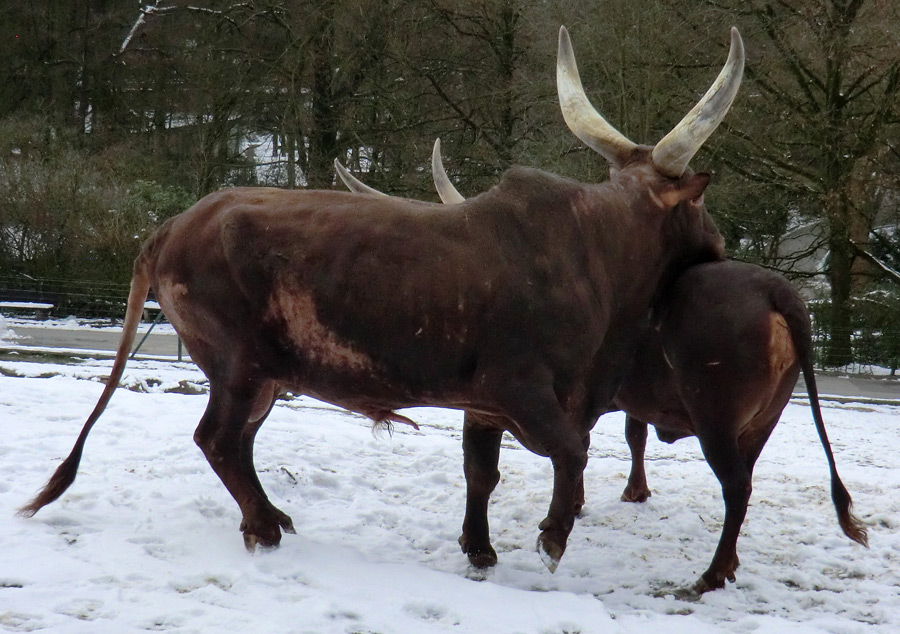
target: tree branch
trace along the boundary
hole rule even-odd
[[[872,254],[851,240],[847,240],[852,249],[856,254],[872,264],[882,272],[895,283],[900,284],[900,273]]]

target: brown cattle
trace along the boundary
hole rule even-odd
[[[144,302],[150,288],[210,384],[209,404],[193,437],[242,510],[245,546],[279,544],[282,530],[293,532],[292,520],[267,499],[255,471],[252,452],[255,435],[280,393],[303,393],[382,421],[408,421],[393,410],[422,404],[477,411],[491,433],[508,430],[532,451],[550,457],[554,468],[553,496],[539,539],[543,559],[555,569],[574,523],[575,491],[588,456],[583,440],[599,414],[609,408],[656,293],[691,264],[723,258],[722,239],[701,201],[709,176],[688,171],[687,162],[723,118],[738,88],[743,61],[741,41],[734,30],[730,58],[718,81],[686,119],[654,147],[636,146],[613,129],[576,93],[580,89],[566,32],[560,31],[561,71],[571,89],[566,96],[586,138],[619,169],[613,178],[601,184],[583,184],[532,169],[512,168],[492,190],[449,209],[421,202],[337,192],[239,188],[213,193],[165,224],[144,244],[135,264],[124,329],[109,382],[71,452],[23,513],[32,514],[61,495],[74,480],[86,437],[107,404],[121,376]]]
[[[723,586],[726,579],[733,581],[739,563],[736,545],[751,493],[752,472],[758,456],[777,423],[802,370],[814,421],[830,467],[832,500],[843,532],[852,540],[867,546],[866,528],[850,513],[851,499],[838,474],[820,409],[812,359],[811,326],[806,306],[792,285],[780,275],[748,263],[728,261],[696,265],[685,271],[663,295],[655,311],[654,322],[642,338],[629,371],[614,398],[616,407],[626,412],[626,436],[632,455],[632,468],[622,500],[645,501],[650,495],[643,464],[648,422],[654,425],[659,439],[670,443],[682,437],[697,436],[705,457],[720,482],[725,503],[725,516],[721,537],[712,562],[693,588],[699,592]]]

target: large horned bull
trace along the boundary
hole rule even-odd
[[[558,564],[575,520],[576,492],[587,458],[585,439],[598,416],[610,406],[654,298],[688,265],[723,258],[723,241],[701,201],[710,176],[691,172],[685,166],[725,115],[738,89],[743,65],[743,47],[735,29],[729,59],[718,80],[694,110],[655,147],[638,146],[624,138],[591,109],[580,87],[567,32],[560,30],[560,94],[567,120],[579,136],[618,168],[611,180],[598,184],[579,183],[533,169],[513,168],[489,192],[448,208],[421,202],[337,192],[239,188],[212,193],[158,229],[144,244],[136,260],[123,331],[110,379],[70,454],[23,513],[32,514],[61,495],[74,480],[86,437],[106,406],[121,377],[144,302],[150,288],[210,384],[209,403],[193,437],[241,509],[245,546],[279,544],[283,530],[293,532],[292,520],[269,501],[254,470],[253,440],[277,397],[287,391],[306,394],[379,420],[407,420],[393,411],[398,408],[425,405],[458,408],[477,413],[482,424],[466,441],[487,447],[506,429],[534,452],[550,457],[554,470],[553,496],[538,539],[543,559],[552,570]]]

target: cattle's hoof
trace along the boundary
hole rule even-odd
[[[486,551],[471,551],[466,553],[468,559],[471,565],[476,568],[483,569],[491,568],[497,564],[498,558],[493,548]]]
[[[737,554],[734,554],[731,561],[722,566],[716,567],[712,566],[703,573],[698,581],[694,586],[701,593],[717,589],[724,588],[726,580],[732,583],[736,583],[736,571],[740,564]]]
[[[545,531],[539,535],[537,542],[537,550],[543,562],[551,573],[555,573],[565,549],[564,547],[555,542],[548,536]]]
[[[492,567],[497,564],[498,558],[496,552],[489,543],[485,548],[477,548],[471,545],[466,535],[462,534],[458,540],[462,550],[462,552],[466,554],[470,564],[476,568],[483,569]]]
[[[537,541],[537,550],[542,560],[552,574],[555,571],[566,548],[566,542],[574,520],[565,524],[548,516],[539,525],[541,532]]]
[[[245,532],[243,535],[245,547],[249,553],[255,553],[259,547],[259,549],[265,550],[277,548],[280,544],[280,540],[274,542],[270,540],[263,539],[256,535]]]
[[[645,488],[636,488],[626,487],[620,498],[622,502],[642,503],[652,496],[650,490]]]
[[[716,586],[710,584],[702,577],[690,588],[685,590],[686,594],[688,592],[693,596],[698,598],[703,594],[710,591],[724,587],[724,582],[720,585]],[[686,599],[690,597],[682,597]]]
[[[733,570],[723,575],[717,574],[704,573],[698,581],[693,585],[692,590],[699,595],[714,590],[724,588],[726,579],[733,584],[736,580],[735,572]]]
[[[278,525],[267,530],[262,528],[251,528],[247,521],[242,521],[240,528],[243,534],[244,543],[247,550],[252,553],[259,548],[274,548],[279,546],[282,535]]]

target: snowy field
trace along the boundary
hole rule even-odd
[[[77,481],[62,498],[30,519],[15,516],[67,454],[100,392],[111,362],[90,360],[70,365],[0,360],[0,631],[120,633],[141,631],[412,634],[445,632],[506,634],[787,632],[844,634],[900,632],[900,407],[826,403],[825,417],[841,474],[870,533],[871,550],[864,549],[841,535],[829,497],[827,464],[806,405],[792,402],[757,464],[752,501],[738,546],[742,563],[736,583],[692,602],[676,599],[671,591],[692,584],[710,562],[724,513],[718,484],[691,438],[667,446],[651,438],[648,448],[648,477],[654,497],[640,505],[619,502],[629,466],[621,414],[605,416],[595,428],[586,479],[587,503],[557,573],[549,573],[534,550],[538,524],[548,510],[552,466],[508,439],[501,455],[502,480],[491,502],[492,535],[501,563],[486,574],[471,569],[457,545],[464,505],[459,412],[429,409],[406,410],[422,431],[398,426],[393,435],[373,435],[369,421],[306,397],[278,403],[257,439],[256,463],[273,503],[292,516],[298,535],[286,535],[280,548],[250,555],[243,549],[238,508],[191,439],[206,404],[204,377],[192,364],[140,361],[129,364],[123,384],[88,440]]]

